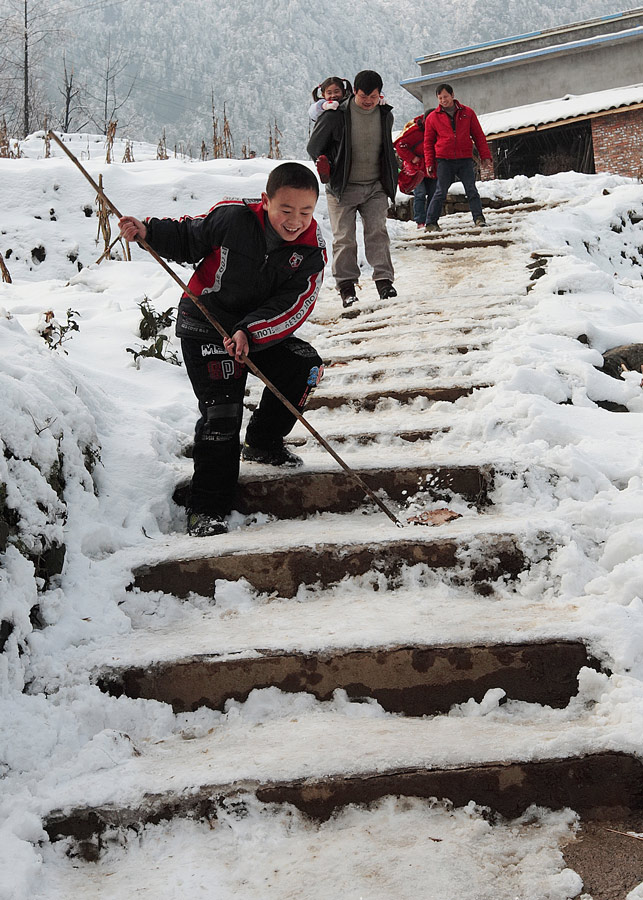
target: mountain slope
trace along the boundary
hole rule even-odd
[[[103,98],[108,80],[110,104],[113,87],[118,101],[123,99],[135,78],[131,99],[118,113],[122,133],[129,120],[129,135],[157,142],[165,127],[169,146],[184,140],[197,156],[203,139],[210,145],[212,128],[211,97],[213,91],[217,115],[222,123],[225,101],[238,156],[243,142],[250,143],[259,155],[267,152],[269,124],[276,121],[283,135],[281,147],[285,155],[302,155],[308,134],[307,109],[312,88],[330,73],[352,78],[360,69],[373,68],[383,74],[386,98],[395,106],[398,127],[420,111],[418,102],[399,86],[399,81],[420,74],[414,59],[428,53],[614,12],[609,0],[592,0],[583,4],[582,12],[569,0],[559,3],[517,0],[509,5],[499,0],[457,0],[447,8],[436,0],[372,0],[368,4],[323,0],[313,5],[297,0],[234,0],[184,0],[180,5],[166,0],[140,0],[135,5],[111,0],[61,0],[50,13],[43,2],[31,2],[33,15],[44,14],[44,31],[55,24],[63,33],[49,36],[48,55],[41,68],[50,102],[60,109],[63,76],[62,51],[81,91]],[[9,12],[18,25],[22,4],[14,0],[0,0],[0,22]],[[124,64],[127,68],[112,81],[106,78],[108,53],[113,73]],[[17,66],[21,64],[19,30],[13,51]]]

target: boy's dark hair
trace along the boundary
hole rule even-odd
[[[363,70],[356,75],[354,81],[354,92],[356,93],[360,90],[365,94],[371,94],[375,89],[381,92],[383,85],[382,78],[378,73],[372,70]]]
[[[335,84],[343,90],[344,96],[346,96],[352,92],[352,87],[350,82],[348,79],[337,76],[330,76],[313,89],[312,96],[315,101],[322,99],[325,90],[332,85]]]
[[[288,162],[280,165],[273,169],[268,178],[265,191],[268,197],[272,198],[281,188],[290,188],[314,191],[317,197],[319,196],[319,186],[317,178],[310,169],[300,163]]]
[[[450,84],[446,83],[440,83],[437,87],[435,91],[436,97],[444,90],[448,92],[452,97],[454,94],[454,89]]]

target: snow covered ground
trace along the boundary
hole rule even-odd
[[[58,149],[43,160],[43,137],[34,136],[22,144],[23,159],[0,161],[0,249],[14,282],[0,285],[0,428],[5,452],[0,458],[1,505],[20,514],[0,560],[0,621],[6,623],[0,655],[0,899],[5,900],[146,896],[416,898],[552,900],[580,895],[580,878],[565,867],[559,847],[573,835],[574,814],[532,810],[519,821],[491,826],[475,806],[455,810],[438,803],[385,799],[369,811],[349,808],[322,826],[249,799],[243,816],[230,809],[215,828],[190,820],[148,827],[126,847],[113,846],[97,866],[68,861],[62,845],[49,845],[41,820],[51,809],[82,797],[103,800],[148,787],[145,762],[189,733],[198,742],[214,732],[222,748],[219,776],[236,756],[246,775],[276,772],[281,764],[279,734],[293,732],[305,746],[339,723],[348,743],[327,748],[329,762],[365,742],[377,757],[376,734],[389,741],[403,763],[428,745],[465,763],[485,760],[500,741],[511,755],[527,743],[536,759],[555,749],[562,755],[607,748],[639,753],[643,714],[643,394],[640,372],[615,380],[596,370],[607,348],[643,340],[643,185],[617,177],[568,174],[483,184],[483,195],[503,199],[531,197],[544,207],[521,217],[496,217],[511,229],[512,247],[437,253],[418,245],[413,224],[391,222],[400,299],[391,306],[380,303],[366,273],[358,319],[338,321],[340,307],[329,277],[312,320],[300,331],[326,355],[349,365],[330,367],[319,393],[356,392],[388,384],[449,383],[492,385],[454,403],[384,404],[365,421],[349,409],[315,409],[309,417],[322,434],[382,433],[375,448],[349,441],[337,449],[352,466],[492,462],[499,467],[491,513],[458,506],[464,517],[444,530],[471,536],[481,527],[518,530],[535,555],[544,530],[556,536],[556,552],[490,598],[473,600],[464,588],[409,569],[399,593],[382,586],[374,595],[366,578],[348,578],[332,593],[305,587],[291,601],[259,596],[243,583],[221,585],[216,602],[127,591],[133,566],[172,553],[204,554],[206,546],[184,536],[184,514],[172,501],[173,490],[190,472],[183,451],[191,440],[196,407],[183,367],[127,352],[141,349],[139,304],[147,297],[157,312],[177,305],[177,286],[135,247],[133,261],[94,261],[100,256],[93,190]],[[247,653],[257,646],[296,647],[310,634],[316,647],[413,642],[581,636],[614,674],[581,673],[579,694],[564,711],[490,698],[454,708],[449,715],[407,722],[373,704],[351,704],[340,692],[329,704],[268,689],[226,709],[176,715],[163,703],[106,696],[90,683],[90,672],[103,660],[151,659],[198,634],[211,651]],[[123,213],[138,215],[200,214],[225,196],[258,197],[273,161],[157,161],[154,146],[134,145],[135,163],[106,165],[101,141],[71,135],[68,145]],[[280,522],[260,514],[251,524],[238,512],[219,546],[238,549],[390,537],[394,527],[380,511]],[[42,537],[66,547],[63,572],[42,584],[25,554],[37,555]],[[50,310],[62,330],[68,311],[78,326],[56,350],[41,337]],[[428,442],[401,446],[395,428],[449,427]],[[273,753],[256,760],[251,737],[257,725],[274,732]],[[527,264],[534,249],[553,254],[530,292]],[[446,351],[463,323],[476,349],[461,357]],[[310,471],[335,464],[309,443],[301,452]],[[369,335],[367,359],[357,359],[365,321],[388,326]],[[316,214],[331,244],[323,195]],[[595,405],[607,400],[629,408],[619,415]],[[472,718],[479,724],[476,741],[466,737]]]

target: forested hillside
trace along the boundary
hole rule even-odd
[[[42,126],[43,114],[49,112],[49,121],[70,130],[94,130],[112,116],[119,120],[119,134],[157,142],[165,128],[169,148],[182,141],[197,156],[203,139],[212,144],[212,95],[221,128],[224,102],[238,156],[244,142],[261,154],[268,152],[269,128],[278,125],[283,155],[303,156],[308,129],[306,112],[312,87],[330,73],[352,78],[360,68],[375,68],[383,74],[387,99],[394,105],[399,126],[419,111],[419,105],[398,83],[421,73],[414,59],[428,53],[619,11],[610,0],[588,0],[580,5],[570,0],[512,0],[456,0],[446,6],[437,0],[381,0],[348,4],[345,0],[322,0],[314,4],[296,0],[143,0],[0,0],[0,24],[4,41],[0,56],[0,118],[5,115],[10,132],[20,137],[24,124],[24,22],[26,9],[32,106],[30,131]],[[69,120],[63,123],[66,94]]]

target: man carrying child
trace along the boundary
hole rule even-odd
[[[355,75],[354,94],[346,98],[337,109],[330,109],[322,113],[317,120],[307,147],[309,156],[318,163],[323,156],[329,168],[329,178],[326,188],[329,215],[333,234],[333,272],[344,307],[356,302],[355,288],[360,276],[356,236],[356,217],[358,212],[363,222],[365,255],[373,270],[373,278],[380,297],[384,299],[398,296],[393,284],[394,275],[387,224],[388,199],[394,200],[397,186],[397,166],[391,135],[393,120],[392,108],[381,99],[382,79],[376,71],[365,70]]]

